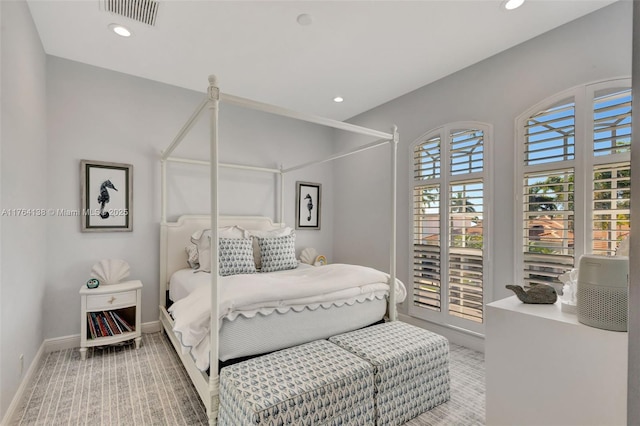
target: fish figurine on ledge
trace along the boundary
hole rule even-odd
[[[557,293],[554,287],[546,284],[537,284],[531,286],[529,290],[525,291],[520,285],[506,285],[505,287],[515,292],[516,296],[524,303],[533,304],[554,304],[557,300]]]

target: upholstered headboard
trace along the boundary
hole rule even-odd
[[[187,267],[185,247],[189,244],[191,235],[198,230],[211,228],[210,215],[183,215],[175,222],[169,222],[161,224],[160,243],[160,303],[164,307],[166,293],[171,275],[175,272]],[[219,216],[218,221],[219,226],[237,225],[245,229],[256,230],[268,230],[280,228],[284,224],[274,223],[269,217],[251,216]]]

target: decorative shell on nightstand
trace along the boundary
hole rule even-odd
[[[91,277],[98,279],[100,283],[106,285],[119,283],[130,275],[130,269],[129,265],[126,261],[119,259],[104,259],[92,266]]]
[[[306,264],[313,265],[318,255],[317,251],[313,248],[307,248],[303,249],[300,256],[300,260],[301,262]]]

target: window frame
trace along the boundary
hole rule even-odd
[[[445,124],[427,131],[411,143],[409,151],[410,208],[409,213],[409,252],[408,269],[411,282],[408,286],[407,304],[409,316],[436,323],[443,326],[478,335],[483,335],[486,321],[486,304],[492,301],[492,260],[493,251],[491,233],[492,229],[493,187],[493,125],[476,121],[460,121]],[[483,187],[483,263],[482,267],[483,293],[483,322],[479,323],[449,314],[449,284],[448,279],[449,257],[449,208],[450,198],[449,193],[451,184],[467,182],[481,179]],[[440,186],[439,208],[440,220],[440,260],[441,280],[440,287],[441,297],[440,310],[437,311],[413,305],[414,285],[414,210],[415,206],[414,193],[416,187],[436,185]],[[451,133],[456,130],[466,130],[477,129],[483,131],[483,169],[479,172],[451,174]],[[440,177],[431,179],[416,179],[415,171],[414,154],[416,147],[440,134]]]
[[[623,77],[593,82],[574,87],[551,96],[535,104],[516,117],[515,122],[515,159],[514,182],[516,182],[514,198],[514,244],[515,254],[514,283],[524,284],[524,266],[525,254],[523,249],[524,239],[524,178],[527,173],[574,168],[574,261],[573,268],[576,268],[580,255],[592,252],[592,233],[593,211],[591,207],[593,190],[591,182],[595,166],[630,162],[630,153],[620,153],[598,156],[594,155],[594,100],[597,93],[610,89],[631,89],[631,78]],[[525,126],[529,118],[538,113],[562,102],[572,99],[575,105],[574,159],[534,165],[525,165],[525,152],[524,148],[526,139]]]

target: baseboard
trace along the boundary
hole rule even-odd
[[[437,333],[447,338],[450,342],[484,353],[484,337],[480,334],[463,331],[454,327],[445,326],[438,324],[413,317],[399,312],[398,317],[399,320]]]
[[[23,399],[24,393],[32,381],[34,375],[41,363],[44,355],[48,353],[58,351],[76,348],[80,348],[80,334],[55,338],[45,339],[42,343],[32,362],[22,380],[0,425],[10,425],[14,423],[14,417]],[[142,333],[153,333],[161,331],[161,325],[160,321],[153,321],[141,324],[142,329]]]
[[[155,321],[154,321],[143,323],[141,324],[142,330],[141,328],[142,333],[154,333],[159,332],[163,329],[159,320]]]
[[[46,353],[80,347],[80,336],[79,334],[73,335],[49,339],[45,339],[43,343]],[[161,325],[159,321],[150,321],[152,322],[141,323],[142,333],[153,333],[161,331]]]
[[[27,370],[10,404],[0,425],[11,425],[15,423],[16,419],[14,419],[23,400],[24,395],[28,387],[32,382],[35,374],[42,361],[45,351],[44,341],[39,348],[31,364]]]
[[[46,339],[42,342],[46,353],[47,353],[69,349],[76,348],[80,346],[80,335],[78,334],[76,335],[72,335],[49,339]]]

